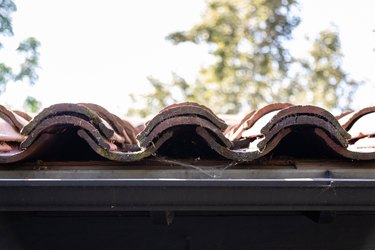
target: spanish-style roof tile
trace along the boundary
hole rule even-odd
[[[374,118],[375,120],[375,107],[371,107],[363,109],[362,109],[356,112],[353,112],[339,119],[339,121],[342,125],[348,132],[351,136],[351,139],[355,139],[360,138],[367,136],[374,135],[375,133]]]
[[[338,119],[339,122],[343,128],[347,130],[350,129],[350,128],[357,119],[366,114],[375,112],[375,107],[373,106],[371,107],[367,107],[354,112],[343,113],[345,114],[339,118]]]
[[[189,125],[193,126],[202,127],[208,129],[217,136],[224,145],[231,148],[231,143],[215,125],[211,122],[203,118],[196,116],[187,115],[185,116],[179,116],[167,119],[161,122],[151,130],[147,136],[139,136],[139,143],[141,147],[146,147],[150,144],[152,144],[154,140],[158,138],[160,134],[164,133],[166,131],[175,127],[179,127]]]
[[[137,148],[135,137],[135,130],[129,123],[125,122],[98,105],[92,104],[63,104],[54,105],[43,110],[36,116],[24,127],[19,135],[22,139],[18,140],[17,148],[12,155],[4,155],[0,160],[4,162],[13,162],[16,160],[27,159],[34,154],[34,148],[41,150],[48,150],[48,146],[44,149],[36,144],[51,143],[59,143],[55,141],[60,135],[70,131],[69,135],[73,143],[75,139],[71,137],[82,138],[78,132],[80,130],[85,130],[98,147],[105,151],[126,151],[135,147]],[[86,141],[87,147],[90,147],[91,141]],[[52,139],[42,139],[40,138],[52,137]],[[83,139],[87,139],[85,136]]]
[[[26,120],[28,122],[32,119],[32,118],[33,117],[28,114],[22,111],[17,110],[13,110],[13,114],[14,113]]]
[[[13,126],[19,131],[28,123],[28,120],[23,117],[23,116],[9,110],[4,107],[5,106],[0,105],[0,118],[4,119],[8,123]]]
[[[375,153],[375,137],[364,137],[356,141],[349,145],[348,149],[357,152]]]
[[[208,108],[204,106],[194,103],[187,102],[185,103],[173,104],[163,109],[152,119],[146,123],[146,127],[137,136],[137,140],[141,141],[160,123],[168,119],[177,117],[182,116],[193,116],[202,117],[210,122],[220,130],[225,130],[227,127],[226,123],[218,117]]]
[[[327,146],[329,146],[333,151],[339,155],[352,160],[375,160],[375,150],[372,150],[371,147],[358,147],[357,148],[356,143],[350,145],[346,148],[340,146],[334,142],[330,136],[326,134],[322,129],[316,128],[314,132],[322,138],[323,138]],[[364,139],[367,140],[367,138]]]
[[[64,115],[68,115],[77,117],[81,117],[85,119],[90,121],[94,126],[98,127],[101,132],[108,138],[112,139],[113,136],[116,137],[115,132],[110,126],[107,121],[106,121],[96,113],[83,105],[66,103],[59,104],[53,105],[45,109],[32,119],[20,132],[24,135],[30,135],[41,122],[47,118],[54,116]]]
[[[24,118],[0,105],[0,154],[8,154],[17,151],[19,143],[25,140],[25,136],[20,134],[20,130],[23,126],[27,124],[27,122]]]
[[[353,112],[351,109],[350,111],[346,111],[340,114],[335,116],[336,119],[339,120],[345,116]]]
[[[5,142],[20,142],[24,140],[25,138],[25,136],[21,135],[18,130],[14,127],[12,125],[2,118],[0,118],[0,141]]]
[[[240,162],[252,161],[261,158],[281,154],[285,156],[304,155],[319,157],[343,157],[352,160],[375,160],[375,107],[370,107],[355,111],[346,112],[336,117],[326,110],[316,106],[281,103],[270,104],[260,109],[249,112],[237,124],[233,124],[233,116],[229,126],[207,107],[194,103],[187,102],[172,105],[165,108],[143,125],[138,123],[133,126],[132,122],[126,119],[122,119],[97,104],[87,103],[74,104],[70,103],[55,104],[43,110],[33,118],[23,112],[10,110],[0,105],[0,163],[9,163],[22,161],[52,159],[56,156],[69,160],[73,153],[75,159],[87,160],[95,157],[116,161],[138,161],[148,157],[163,155],[170,157],[218,157]]]
[[[27,149],[41,134],[46,133],[52,134],[55,133],[60,133],[67,129],[71,126],[78,127],[85,130],[90,132],[91,136],[97,141],[100,146],[107,150],[117,150],[117,146],[106,139],[99,131],[94,125],[84,119],[78,117],[65,115],[60,115],[58,116],[53,116],[45,119],[41,122],[36,127],[26,138],[20,145],[20,149]]]
[[[259,133],[261,128],[263,123],[264,126],[264,121],[269,122],[265,116],[272,117],[276,113],[282,109],[292,106],[292,104],[284,103],[275,103],[266,106],[256,111],[252,111],[245,116],[241,121],[230,130],[226,132],[226,136],[231,140],[240,139],[238,138],[252,136],[256,137]],[[247,132],[244,131],[248,131],[247,136],[242,134]],[[254,126],[255,122],[258,124]]]
[[[309,126],[318,127],[323,129],[342,146],[345,147],[348,145],[347,141],[350,137],[350,134],[342,128],[336,119],[332,114],[325,110],[321,108],[313,106],[294,106],[292,107],[286,108],[280,111],[272,117],[272,119],[261,129],[261,133],[265,136],[265,139],[258,143],[258,147],[262,148],[266,146],[268,141],[272,138],[282,129],[289,127],[294,127]]]
[[[117,133],[124,138],[127,143],[129,143],[136,144],[136,140],[135,136],[136,132],[135,128],[128,122],[111,113],[102,107],[98,105],[90,103],[83,103],[79,104],[82,105],[90,109],[95,112],[103,119],[111,125],[111,126],[116,132]]]
[[[228,159],[234,160],[237,161],[251,161],[257,158],[259,154],[260,153],[256,150],[251,149],[246,147],[244,148],[233,149],[226,147],[219,143],[215,139],[208,131],[208,130],[202,127],[197,127],[196,130],[197,134],[203,138],[208,144],[211,149],[212,149],[220,155]]]
[[[225,157],[220,150],[218,151],[213,145],[217,144],[221,145],[225,148],[231,148],[232,144],[230,140],[225,137],[223,133],[227,126],[225,122],[215,115],[211,110],[204,106],[193,103],[182,103],[169,106],[160,111],[153,119],[146,123],[146,126],[143,131],[138,134],[137,138],[141,147],[146,148],[159,142],[161,136],[168,131],[173,131],[174,135],[173,139],[182,140],[180,144],[181,148],[187,147],[182,145],[188,144],[193,150],[195,146],[203,146],[196,143],[202,144],[204,143],[207,148],[211,147],[218,154]],[[208,137],[202,136],[197,132],[195,128],[204,128],[209,132],[210,136]],[[199,141],[198,138],[202,138],[204,142],[195,142],[195,139]],[[189,144],[185,138],[191,139]],[[186,156],[190,154],[185,152]],[[172,150],[176,153],[176,150]],[[185,149],[181,149],[182,152]]]
[[[101,156],[110,160],[126,162],[127,161],[134,161],[141,160],[154,154],[161,146],[165,142],[173,136],[173,131],[169,131],[165,133],[153,144],[146,148],[140,148],[135,145],[134,144],[132,148],[130,147],[127,148],[127,151],[116,151],[118,150],[111,151],[103,149],[88,133],[86,130],[81,129],[77,132],[80,137],[86,140],[89,145],[95,152]]]

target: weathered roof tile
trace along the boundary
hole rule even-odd
[[[8,163],[31,159],[42,159],[47,155],[50,148],[61,144],[59,150],[64,151],[63,147],[78,146],[77,142],[82,141],[75,150],[78,158],[81,151],[88,150],[99,157],[117,161],[137,161],[153,155],[157,155],[162,151],[168,155],[168,150],[178,151],[179,156],[189,156],[192,150],[204,156],[204,151],[210,150],[221,157],[236,161],[250,161],[271,155],[276,152],[311,151],[318,149],[327,151],[327,155],[334,155],[356,160],[375,160],[375,107],[369,107],[353,112],[346,112],[336,117],[326,110],[319,107],[306,105],[293,105],[286,103],[277,103],[268,105],[258,110],[250,112],[235,124],[228,125],[208,108],[199,104],[187,102],[172,105],[163,109],[144,125],[133,126],[129,121],[123,120],[97,104],[87,103],[74,104],[64,103],[53,105],[43,110],[33,118],[22,112],[10,110],[0,105],[0,163]],[[291,139],[300,140],[297,151],[296,144],[284,143]],[[309,143],[306,138],[319,142],[318,146]]]

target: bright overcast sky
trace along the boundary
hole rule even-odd
[[[83,1],[63,0],[48,1],[42,0],[24,1],[16,0],[18,11],[13,15],[14,37],[8,39],[4,42],[5,48],[0,54],[1,60],[17,66],[15,49],[20,41],[29,36],[34,36],[41,42],[39,80],[34,87],[19,83],[9,83],[6,91],[0,98],[0,103],[10,105],[14,108],[22,108],[23,101],[28,95],[33,96],[42,102],[44,107],[60,102],[95,102],[122,116],[131,104],[128,97],[128,93],[140,93],[148,91],[147,76],[153,76],[167,81],[173,71],[190,80],[194,79],[200,66],[208,61],[206,48],[189,44],[174,46],[164,39],[170,32],[187,29],[199,20],[204,8],[204,0],[116,1]],[[334,0],[302,0],[301,24],[295,33],[296,41],[292,47],[292,53],[302,54],[307,50],[302,38],[307,35],[312,37],[332,23],[339,27],[344,55],[344,67],[354,78],[368,81],[367,86],[359,90],[354,107],[360,107],[368,105],[375,105],[375,69],[375,20],[374,15],[375,1],[367,0],[346,1]]]

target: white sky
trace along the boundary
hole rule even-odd
[[[189,44],[174,46],[163,38],[171,32],[188,29],[199,20],[204,8],[204,0],[159,0],[115,1],[63,0],[47,1],[43,0],[23,1],[16,0],[18,10],[13,16],[14,37],[6,39],[4,43],[5,47],[0,53],[0,60],[17,66],[17,56],[15,50],[19,42],[29,36],[34,36],[41,42],[39,80],[35,86],[31,87],[26,84],[16,83],[9,83],[6,91],[0,98],[0,103],[10,105],[14,108],[22,108],[23,101],[28,95],[33,96],[42,102],[44,107],[60,102],[95,102],[122,116],[131,105],[128,93],[140,93],[148,91],[147,76],[153,76],[163,80],[169,80],[172,71],[190,80],[194,79],[200,66],[209,60],[206,47]],[[333,23],[339,27],[344,55],[344,67],[354,78],[366,80],[368,84],[359,90],[354,104],[355,108],[371,105],[375,105],[375,51],[375,15],[374,17],[375,1],[367,0],[346,1],[334,0],[304,0],[302,4],[302,22],[295,33],[296,40],[291,47],[294,54],[301,55],[307,50],[303,37],[307,35],[313,37],[321,30]]]

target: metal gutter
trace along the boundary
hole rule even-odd
[[[375,169],[337,168],[328,169],[320,166],[313,169],[215,169],[211,167],[204,169],[131,169],[93,170],[82,169],[44,170],[0,170],[0,211],[350,211],[375,211]]]

